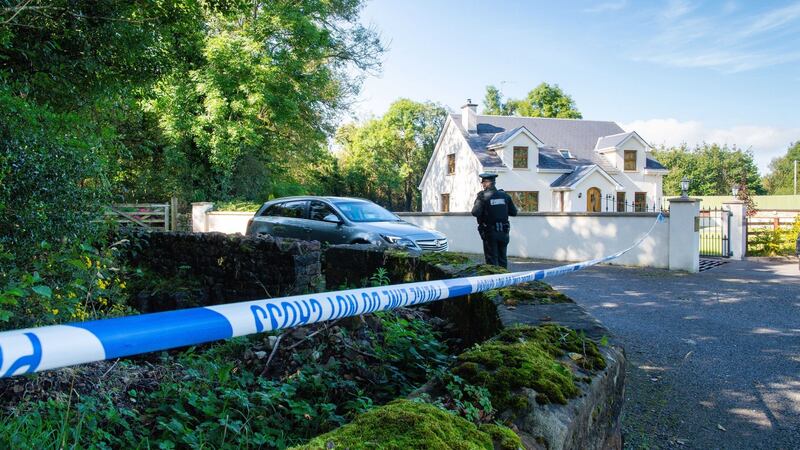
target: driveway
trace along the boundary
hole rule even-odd
[[[775,449],[800,449],[800,276],[796,259],[752,259],[745,261],[733,261],[698,274],[677,273],[664,270],[605,266],[598,266],[548,280],[555,287],[571,297],[604,323],[624,346],[629,362],[623,422],[626,448]],[[510,269],[514,271],[554,266],[558,264],[513,260]]]

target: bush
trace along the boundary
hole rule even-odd
[[[248,201],[226,201],[224,202],[214,202],[214,209],[218,211],[254,212],[255,213],[264,203],[260,203]]]
[[[790,228],[779,228],[775,230],[768,229],[752,230],[748,232],[747,252],[748,256],[786,256],[796,254],[796,240],[800,232],[800,214],[795,219],[793,226]]]
[[[104,176],[105,161],[100,149],[104,144],[102,134],[96,130],[89,130],[85,120],[74,114],[57,114],[44,107],[34,106],[0,87],[0,244],[19,257],[30,255],[41,240],[56,242],[64,237],[73,238],[85,236],[97,214],[98,205],[108,200],[108,184]]]
[[[302,443],[317,435],[333,430],[378,405],[406,395],[427,381],[429,372],[442,370],[451,359],[443,352],[445,348],[422,320],[388,313],[361,323],[355,330],[346,331],[345,326],[328,328],[321,324],[313,340],[303,338],[291,348],[282,343],[269,371],[277,376],[271,378],[263,374],[265,360],[243,356],[267,342],[264,335],[247,336],[171,354],[165,353],[155,365],[156,357],[150,356],[146,366],[120,368],[126,375],[124,381],[98,381],[96,374],[105,372],[101,368],[87,374],[89,381],[78,379],[74,386],[104,386],[102,390],[73,395],[64,394],[31,402],[14,402],[12,410],[0,419],[0,448],[15,448],[26,442],[35,443],[59,442],[64,448],[281,448]],[[155,383],[129,386],[127,376],[136,377]],[[384,331],[369,338],[363,327]],[[136,364],[138,359],[127,359],[119,364]]]
[[[36,248],[37,252],[28,259],[21,261],[13,254],[0,248],[0,258],[4,263],[0,268],[0,323],[0,329],[13,329],[95,319],[129,314],[133,312],[127,305],[127,285],[128,269],[119,262],[117,245],[94,246],[87,243],[60,243],[58,249],[45,242],[41,242]]]

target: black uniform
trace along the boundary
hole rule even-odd
[[[517,210],[510,196],[502,190],[498,190],[493,186],[479,192],[473,206],[472,213],[477,219],[479,233],[483,241],[484,252],[486,263],[507,268],[507,248],[509,241],[510,225],[508,217],[517,215]]]

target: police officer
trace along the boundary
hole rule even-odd
[[[517,209],[509,195],[495,187],[495,180],[498,174],[484,173],[479,175],[481,180],[482,191],[477,194],[471,214],[477,218],[479,233],[482,239],[486,263],[507,268],[507,248],[509,241],[510,225],[508,217],[517,215]]]

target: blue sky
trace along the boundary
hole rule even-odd
[[[558,84],[572,96],[585,119],[614,120],[627,130],[635,130],[654,144],[721,142],[752,149],[763,174],[771,158],[784,154],[790,142],[800,140],[800,1],[718,1],[694,2],[675,0],[652,2],[617,0],[594,2],[394,0],[372,0],[361,14],[364,22],[377,28],[388,45],[381,74],[367,78],[353,112],[356,118],[382,114],[391,102],[400,97],[435,101],[456,110],[469,98],[481,102],[487,84],[495,84],[508,97],[521,97],[542,81]]]

